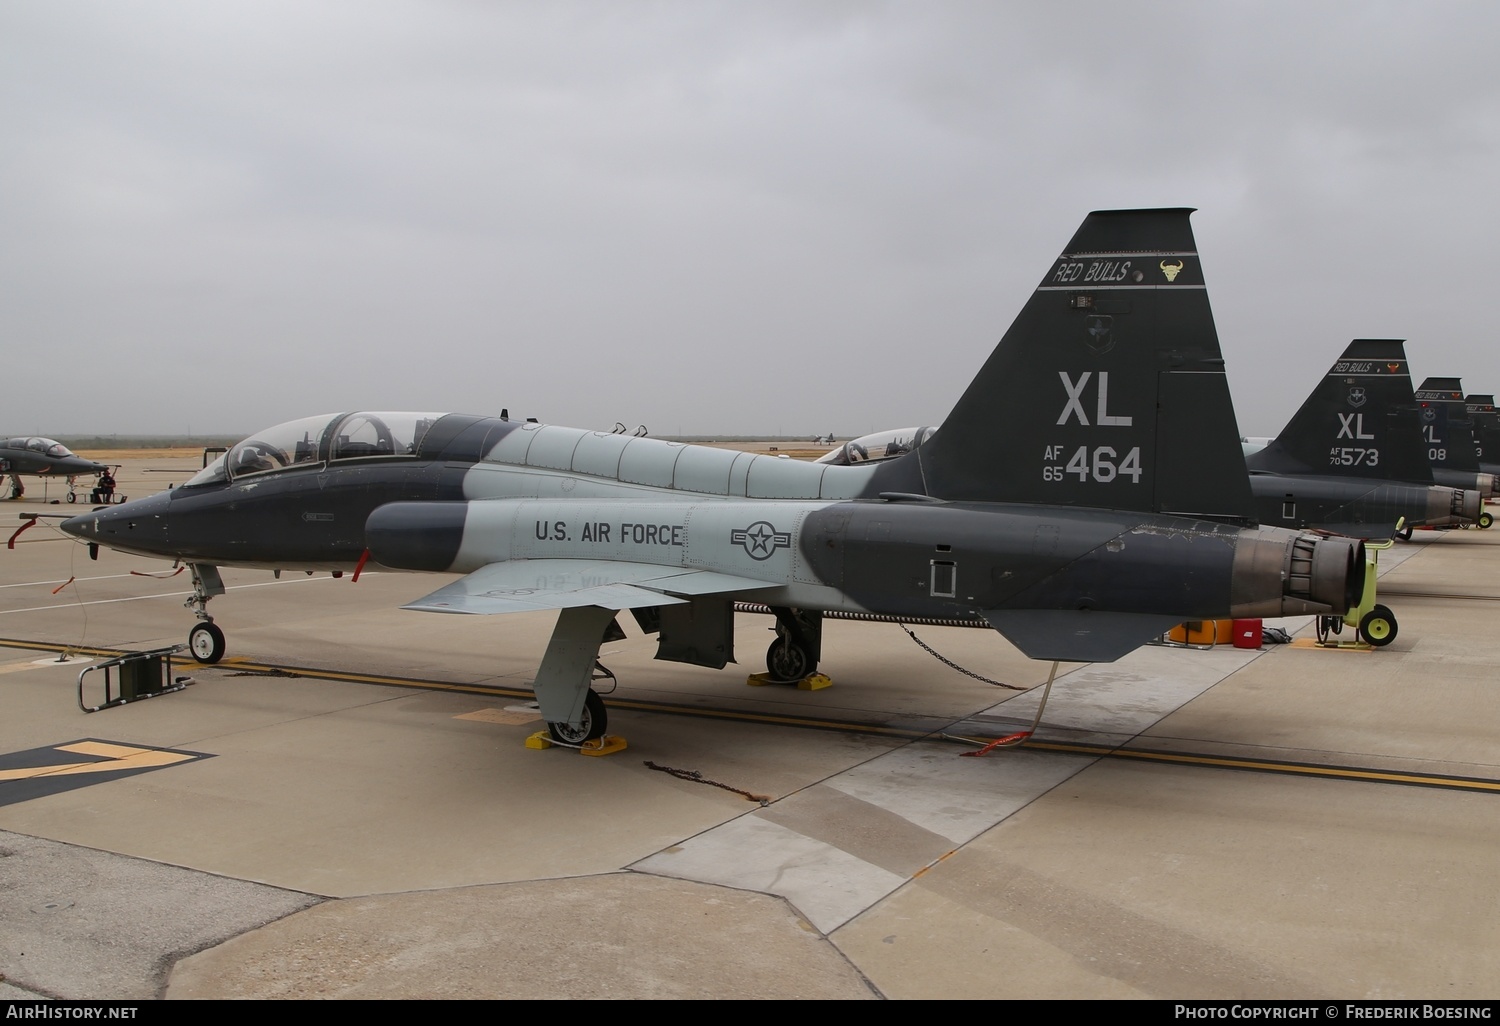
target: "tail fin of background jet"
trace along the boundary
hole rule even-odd
[[[1476,423],[1469,413],[1464,398],[1461,379],[1456,377],[1428,377],[1416,391],[1415,398],[1420,411],[1423,438],[1432,467],[1447,470],[1478,473],[1480,469],[1476,441]]]
[[[1420,430],[1419,417],[1402,340],[1360,339],[1352,341],[1279,435],[1265,448],[1246,460],[1251,471],[1298,475],[1336,475],[1432,484],[1432,473]]]
[[[1476,453],[1482,464],[1500,462],[1500,415],[1497,416],[1493,394],[1472,394],[1466,397],[1466,409],[1474,423],[1474,431],[1476,446]]]
[[[934,437],[913,453],[920,461],[922,491],[942,499],[1082,506],[1252,520],[1253,506],[1222,357],[1187,209],[1098,211],[1089,215]]]

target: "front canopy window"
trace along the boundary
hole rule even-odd
[[[242,441],[187,482],[188,487],[305,465],[320,464],[327,460],[343,460],[366,457],[414,456],[426,431],[443,413],[358,412],[347,414],[326,414],[285,423],[256,433]]]
[[[338,414],[325,414],[286,423],[258,432],[234,446],[225,454],[187,482],[188,487],[304,464],[321,462],[320,445],[331,423],[340,418]]]

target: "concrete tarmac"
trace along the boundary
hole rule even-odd
[[[602,653],[620,685],[605,701],[627,750],[601,758],[524,746],[542,726],[526,695],[554,616],[447,617],[399,610],[449,578],[385,573],[349,578],[225,570],[228,593],[210,603],[230,648],[218,666],[176,665],[194,683],[180,692],[86,715],[78,706],[79,674],[104,654],[185,641],[187,580],[163,564],[104,550],[98,560],[43,522],[0,557],[0,998],[310,997],[1219,998],[1496,998],[1500,963],[1500,696],[1492,683],[1500,649],[1500,531],[1426,532],[1382,555],[1381,599],[1399,618],[1396,641],[1379,651],[1147,647],[1112,665],[1062,666],[1034,744],[973,759],[952,735],[989,739],[1030,726],[1047,673],[990,631],[918,627],[921,640],[975,673],[1032,690],[1008,692],[942,665],[893,625],[829,622],[823,664],[835,686],[819,691],[745,685],[771,638],[769,617],[740,616],[736,664],[719,671],[653,661],[654,642],[622,615],[627,637]],[[195,460],[132,460],[119,474],[124,493],[140,496],[185,478]],[[62,512],[29,481],[27,497],[0,510]],[[85,702],[102,697],[98,671],[84,676]]]

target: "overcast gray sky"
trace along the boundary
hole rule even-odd
[[[1407,337],[1414,376],[1461,374],[1469,391],[1500,391],[1500,342],[1490,332],[1500,175],[1500,5],[1489,3],[628,2],[3,2],[0,19],[0,433],[245,432],[307,414],[359,408],[499,412],[584,427],[646,424],[654,434],[859,432],[941,420],[1089,209],[1191,205],[1242,431],[1274,435],[1351,337]]]

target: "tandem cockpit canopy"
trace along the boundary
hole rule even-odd
[[[67,457],[75,455],[67,447],[52,439],[38,436],[9,438],[4,444],[7,449],[26,450],[51,457]]]
[[[287,422],[258,432],[241,441],[187,482],[186,487],[199,486],[294,467],[365,458],[414,457],[427,431],[445,413],[393,412],[357,412],[320,415]]]
[[[842,466],[876,462],[896,458],[910,451],[927,440],[937,431],[937,427],[908,427],[869,434],[852,440],[822,456],[816,462],[822,464]]]

